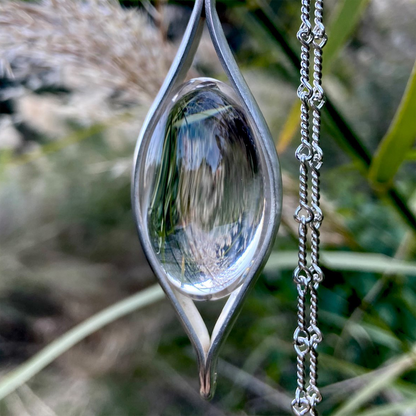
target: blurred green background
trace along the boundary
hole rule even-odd
[[[296,321],[296,289],[291,276],[296,260],[297,239],[293,212],[297,205],[297,162],[293,154],[299,142],[297,89],[299,45],[295,36],[300,23],[300,2],[291,0],[218,2],[218,8],[224,29],[241,69],[268,122],[280,156],[284,180],[283,221],[269,262],[248,300],[220,356],[217,395],[209,404],[200,398],[196,365],[191,345],[168,302],[152,287],[156,282],[141,251],[130,209],[130,180],[133,151],[141,123],[166,74],[189,17],[192,2],[50,1],[40,2],[1,2],[0,10],[0,334],[0,415],[18,416],[287,415],[296,384],[292,339]],[[320,347],[320,384],[324,398],[319,410],[324,415],[416,415],[416,195],[415,191],[416,83],[416,0],[326,0],[325,19],[329,40],[324,52],[324,86],[329,100],[323,115],[322,145],[325,157],[322,175],[324,222],[322,234],[324,281],[320,291],[320,322],[325,339]],[[205,75],[227,80],[205,33],[189,76]],[[199,305],[209,328],[214,324],[221,307],[215,303]],[[94,315],[88,326],[82,323]],[[99,313],[110,306],[107,315]]]

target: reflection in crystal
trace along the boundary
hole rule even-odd
[[[183,292],[195,298],[217,298],[225,295],[241,283],[249,270],[255,254],[261,233],[264,206],[263,181],[258,156],[253,139],[253,132],[242,109],[231,96],[230,88],[219,82],[205,79],[196,79],[185,85],[175,97],[155,132],[147,161],[147,176],[151,184],[147,206],[149,236],[154,250],[171,282]]]

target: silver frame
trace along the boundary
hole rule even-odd
[[[170,300],[195,349],[199,368],[200,392],[204,398],[209,399],[214,395],[216,381],[216,363],[219,351],[240,312],[243,302],[249,290],[254,284],[269,255],[280,223],[282,198],[280,166],[272,137],[265,121],[239,69],[226,40],[215,6],[215,0],[196,0],[192,13],[179,49],[163,84],[144,122],[135,148],[132,188],[132,202],[134,216],[140,240],[146,256],[165,293]],[[148,237],[147,224],[144,223],[139,198],[139,194],[144,166],[144,160],[148,144],[151,139],[159,119],[168,105],[173,90],[183,82],[193,60],[202,32],[205,18],[211,39],[221,63],[249,119],[255,134],[255,143],[259,150],[264,176],[265,202],[265,218],[261,247],[249,274],[245,279],[242,285],[232,292],[221,313],[210,337],[204,322],[193,301],[173,287],[155,254]]]

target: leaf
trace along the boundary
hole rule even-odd
[[[411,149],[406,155],[406,160],[409,161],[416,161],[416,149]]]
[[[410,400],[397,403],[393,403],[375,407],[367,411],[358,414],[357,416],[391,416],[395,414],[399,414],[403,413],[410,414],[409,411],[412,410],[416,410],[416,400]]]
[[[379,273],[387,273],[402,274],[416,276],[416,262],[408,262],[383,255],[384,254],[368,253],[344,252],[334,252],[324,251],[322,254],[322,264],[328,268],[334,270],[346,270]],[[274,252],[270,257],[265,268],[266,271],[272,271],[278,269],[290,269],[296,267],[298,254],[295,252],[283,251],[285,252]]]
[[[403,345],[399,338],[392,332],[370,324],[366,322],[356,323],[349,320],[337,314],[323,310],[320,313],[328,323],[341,329],[348,325],[349,327],[349,331],[355,339],[369,339],[373,342],[387,347],[391,350],[402,351]]]
[[[405,160],[416,138],[416,125],[415,121],[416,109],[416,61],[411,74],[400,104],[391,124],[386,134],[383,138],[376,152],[369,170],[369,177],[371,182],[375,185],[389,187],[392,182],[394,177],[401,165]]]
[[[374,370],[371,371],[354,363],[337,358],[331,355],[327,355],[323,353],[319,353],[319,360],[322,366],[330,370],[336,370],[341,374],[347,376],[348,378],[342,381],[333,383],[322,388],[322,392],[326,395],[328,395],[328,399],[335,395],[342,398],[344,396],[349,397],[351,393],[361,388],[361,384],[356,382],[359,380],[364,380],[367,385],[367,380],[375,375]],[[415,397],[416,391],[412,382],[400,380],[397,380],[391,384],[396,389],[405,395],[411,397]],[[349,386],[347,387],[340,390],[339,386],[340,384]]]
[[[324,73],[328,71],[334,59],[345,44],[350,36],[353,32],[360,21],[363,13],[366,9],[369,3],[369,0],[344,0],[339,2],[333,17],[327,27],[328,41],[324,50],[324,55],[323,71]]]
[[[365,386],[354,395],[337,411],[332,416],[348,416],[353,414],[361,405],[370,400],[382,390],[395,381],[401,374],[414,368],[416,364],[416,351],[411,352],[400,357],[393,363],[384,368],[385,369],[375,371],[373,377],[369,380]]]
[[[297,100],[293,105],[283,127],[282,131],[281,131],[277,141],[277,146],[276,146],[278,154],[282,154],[287,148],[290,144],[293,138],[299,129],[300,115],[300,104]]]
[[[3,377],[0,383],[0,400],[15,390],[76,344],[88,336],[110,323],[136,310],[140,309],[164,298],[164,293],[159,285],[154,285],[125,299],[114,304],[79,324],[51,343],[24,363]]]
[[[408,262],[390,257],[382,254],[345,252],[324,252],[322,259],[325,265],[330,269],[363,271],[385,273],[406,274],[416,276],[416,262]]]

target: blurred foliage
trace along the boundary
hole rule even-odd
[[[130,170],[135,138],[157,84],[155,68],[164,68],[160,62],[152,69],[138,58],[136,80],[130,72],[127,56],[136,54],[130,45],[123,57],[107,55],[115,76],[87,67],[84,84],[74,77],[48,81],[48,76],[56,74],[36,55],[34,60],[11,62],[17,77],[2,76],[0,140],[19,137],[18,146],[2,146],[0,153],[0,297],[0,358],[1,366],[0,392],[10,393],[0,402],[1,415],[92,415],[96,416],[177,415],[289,415],[288,407],[295,388],[295,358],[291,340],[295,326],[296,291],[290,272],[297,244],[291,216],[296,203],[297,164],[293,154],[297,145],[296,96],[299,47],[295,37],[299,21],[299,3],[288,0],[268,2],[219,2],[221,18],[237,59],[264,113],[281,152],[281,161],[285,176],[285,200],[283,222],[270,260],[251,294],[220,356],[217,394],[211,403],[202,402],[198,393],[196,364],[190,343],[165,300],[130,314],[149,292],[148,302],[161,299],[145,289],[155,283],[139,248],[130,210]],[[324,415],[416,415],[416,381],[415,178],[414,160],[409,156],[414,140],[414,77],[410,78],[416,55],[415,1],[357,0],[327,1],[330,65],[326,66],[325,85],[328,98],[321,140],[325,155],[322,179],[326,225],[322,233],[325,280],[319,292],[321,309],[320,322],[325,338],[320,347],[320,384],[324,398],[319,410]],[[134,46],[144,52],[151,48],[169,57],[172,47],[162,36],[178,42],[191,2],[151,2],[121,2],[129,10],[111,9],[111,20],[97,13],[95,32],[103,31],[128,43],[137,26],[133,14],[139,5],[157,36]],[[91,66],[107,52],[93,49],[115,40],[109,35],[100,44],[84,35],[74,56],[85,56]],[[195,72],[224,79],[209,47],[195,61]],[[211,329],[222,305],[222,301],[197,304]],[[75,61],[72,55],[59,55],[59,74]],[[67,19],[82,18],[82,12],[56,5]],[[29,2],[21,16],[41,15]],[[285,122],[290,127],[282,145]],[[64,53],[49,46],[52,56]],[[387,186],[373,186],[381,179]],[[22,66],[30,68],[20,77]],[[115,54],[124,45],[114,45]],[[155,59],[149,51],[145,59]],[[138,100],[127,93],[133,90]]]
[[[413,70],[399,107],[386,135],[382,140],[378,148],[370,169],[370,178],[374,181],[376,185],[382,184],[390,186],[395,175],[405,160],[407,154],[413,145],[416,137],[416,124],[414,119],[416,112],[416,61]]]

